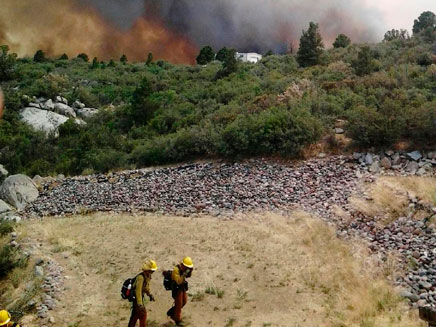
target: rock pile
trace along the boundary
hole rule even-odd
[[[345,206],[356,181],[355,165],[346,163],[345,158],[333,157],[325,160],[310,160],[303,164],[287,165],[260,160],[251,160],[245,163],[223,164],[204,163],[154,170],[138,170],[105,175],[96,175],[85,177],[69,178],[45,185],[39,198],[26,208],[27,215],[36,216],[74,214],[86,211],[155,211],[174,214],[188,214],[200,212],[210,213],[217,216],[224,213],[239,211],[288,209],[297,205],[328,218],[332,216],[331,208],[335,205]]]
[[[68,105],[68,101],[64,97],[58,96],[53,100],[51,99],[39,98],[24,96],[26,101],[28,101],[28,107],[21,109],[20,113],[22,121],[30,125],[36,130],[43,131],[48,135],[53,134],[57,137],[59,134],[58,128],[70,118],[73,118],[77,124],[81,125],[86,124],[82,119],[87,119],[95,115],[99,110],[91,108],[86,108],[86,105],[76,100],[71,107]]]
[[[436,165],[436,151],[434,152],[422,153],[418,151],[408,152],[402,152],[386,151],[379,154],[365,153],[354,153],[353,158],[358,161],[362,168],[366,169],[372,173],[380,173],[382,170],[385,171],[393,170],[404,174],[413,175],[426,175],[434,172]]]
[[[43,282],[41,288],[43,292],[42,298],[42,302],[37,306],[37,316],[41,319],[50,320],[49,311],[55,309],[58,301],[63,290],[64,280],[63,274],[63,270],[54,260],[50,260],[45,263],[44,260],[41,259],[36,262],[35,269],[35,274],[39,277],[43,277]]]

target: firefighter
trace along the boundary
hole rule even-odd
[[[178,326],[181,325],[182,320],[181,315],[182,308],[186,305],[187,301],[187,297],[188,283],[186,279],[191,277],[194,266],[191,257],[185,257],[180,264],[177,265],[173,270],[171,277],[173,282],[172,291],[172,296],[174,300],[174,306],[169,310],[168,310],[167,314]]]
[[[133,285],[133,289],[135,292],[135,298],[133,304],[131,316],[129,322],[128,327],[135,327],[137,321],[140,320],[140,327],[146,327],[147,323],[147,312],[145,306],[145,295],[147,295],[152,303],[155,299],[150,290],[150,283],[153,273],[157,270],[157,266],[156,262],[152,260],[149,260],[143,264],[142,269],[142,273],[137,276]]]
[[[20,327],[20,325],[11,321],[11,316],[9,312],[5,310],[1,310],[0,313],[0,326],[7,327]]]

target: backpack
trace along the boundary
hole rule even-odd
[[[138,275],[134,277],[126,279],[123,283],[121,290],[121,295],[122,299],[126,299],[130,301],[128,302],[133,302],[136,298],[135,291],[133,288],[133,286],[135,282]]]
[[[172,290],[173,281],[172,280],[172,270],[167,270],[162,272],[163,276],[163,283],[165,290],[169,291]]]

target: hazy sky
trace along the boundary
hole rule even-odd
[[[388,30],[394,28],[399,29],[407,29],[411,31],[413,25],[413,21],[424,11],[432,11],[436,13],[436,0],[366,0],[367,4],[382,11],[384,19],[384,24]]]

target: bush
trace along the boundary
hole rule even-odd
[[[5,45],[1,45],[3,46],[0,46],[0,82],[9,80],[14,78],[16,74],[16,61],[17,55],[14,53],[9,53],[9,47]]]
[[[4,245],[0,250],[0,278],[4,278],[14,269],[18,267],[24,267],[27,263],[27,258],[23,257],[19,250],[8,245]]]
[[[405,122],[400,110],[387,104],[385,110],[386,111],[374,109],[376,108],[360,106],[351,111],[348,116],[348,121],[346,129],[348,136],[352,138],[353,142],[357,145],[366,147],[375,146],[386,146],[391,145],[398,141],[405,128]]]
[[[226,127],[222,136],[223,147],[222,151],[226,156],[246,155],[280,154],[286,156],[293,156],[298,155],[304,146],[315,142],[320,138],[322,129],[318,120],[311,116],[309,112],[302,110],[290,110],[274,108],[256,115],[241,115],[233,122]]]
[[[46,61],[45,53],[41,50],[37,50],[35,54],[33,59],[34,59],[35,62],[42,62]]]
[[[14,229],[13,228],[13,224],[10,222],[5,220],[1,220],[0,223],[0,236],[4,236],[11,233]]]
[[[349,37],[344,34],[339,34],[336,39],[334,43],[333,42],[333,47],[336,48],[344,48],[348,47],[351,43],[351,41]]]

